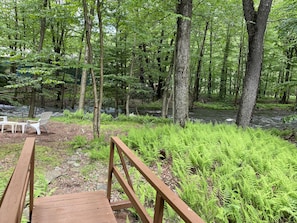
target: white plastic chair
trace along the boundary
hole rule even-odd
[[[0,116],[0,119],[2,119],[0,122],[1,130],[2,134],[4,132],[4,128],[5,124],[9,123],[8,122],[8,120],[7,116]],[[14,128],[12,127],[14,127],[12,123],[11,128],[12,128],[12,132],[14,132]]]
[[[0,125],[2,123],[8,122],[8,120],[7,116],[0,116],[0,119],[2,119],[2,121],[0,121]]]
[[[35,129],[36,129],[37,135],[40,135],[41,133],[40,127],[42,126],[46,131],[47,132],[46,124],[47,124],[50,118],[53,113],[54,112],[44,112],[43,114],[42,112],[40,119],[38,121],[30,120],[27,121],[26,128],[31,127]]]

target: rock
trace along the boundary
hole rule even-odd
[[[61,176],[62,174],[62,169],[60,167],[56,167],[54,170],[47,172],[45,177],[49,185],[54,179],[55,179]]]

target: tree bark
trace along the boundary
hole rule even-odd
[[[254,9],[254,0],[243,0],[243,8],[245,20],[246,20],[248,36],[248,54],[245,77],[244,78],[243,91],[239,109],[237,116],[236,123],[239,126],[246,127],[250,124],[252,117],[253,112],[256,102],[257,94],[262,66],[264,38],[268,18],[272,4],[272,0],[261,0],[257,11]]]
[[[180,16],[178,17],[177,24],[176,54],[174,84],[174,123],[178,124],[182,127],[185,127],[188,118],[189,112],[189,72],[190,50],[190,36],[191,28],[192,6],[192,0],[180,0],[177,6],[177,12]]]

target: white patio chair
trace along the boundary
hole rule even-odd
[[[0,121],[0,125],[2,123],[8,122],[8,120],[7,116],[0,116],[0,119],[2,119],[2,121]]]
[[[40,127],[43,127],[46,131],[47,132],[46,124],[47,124],[52,114],[52,112],[44,112],[43,114],[42,112],[40,119],[38,121],[30,120],[27,121],[26,128],[31,127],[35,129],[36,129],[37,135],[40,135],[41,133]]]

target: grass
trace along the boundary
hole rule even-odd
[[[61,162],[59,156],[54,148],[43,146],[36,146],[36,153],[35,164],[36,168],[35,183],[35,190],[34,195],[37,196],[49,194],[52,192],[48,190],[47,183],[45,179],[45,172],[47,168],[52,167],[58,166]],[[10,164],[8,167],[0,166],[0,194],[2,194],[11,175],[13,171],[20,154],[23,144],[5,144],[1,145],[0,156],[0,160],[4,160],[7,159]]]
[[[271,98],[263,98],[265,99],[258,100],[256,104],[255,108],[261,110],[276,110],[274,109],[283,110],[292,110],[294,109],[296,105],[294,99],[290,99],[290,102],[287,104],[282,104],[278,103],[275,99]],[[238,105],[234,105],[234,99],[232,98],[228,98],[222,101],[218,100],[214,100],[206,101],[206,103],[199,102],[195,102],[195,106],[200,108],[204,108],[216,110],[233,110],[238,109]]]

